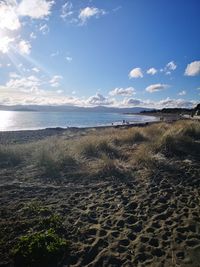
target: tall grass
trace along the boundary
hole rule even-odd
[[[168,156],[198,156],[200,153],[200,144],[198,141],[200,138],[200,124],[197,122],[189,122],[182,121],[178,122],[173,125],[167,130],[158,138],[153,142],[152,146],[154,151],[157,152],[161,152],[167,155]]]
[[[71,172],[76,165],[76,160],[71,154],[69,149],[66,144],[63,140],[58,140],[54,138],[51,138],[46,141],[42,141],[38,143],[36,148],[34,152],[33,153],[33,159],[36,164],[43,169],[44,173],[50,176],[59,176],[61,171],[66,171]]]
[[[164,157],[199,157],[200,153],[200,123],[196,121],[179,121],[171,124],[161,123],[141,128],[137,127],[126,129],[106,129],[93,132],[89,132],[87,136],[82,136],[79,138],[65,140],[61,137],[52,137],[45,140],[35,142],[24,145],[0,145],[0,168],[4,168],[16,166],[20,164],[25,166],[35,165],[41,173],[49,177],[63,177],[63,175],[74,173],[81,173],[86,176],[94,176],[98,175],[102,177],[111,176],[122,177],[129,176],[133,168],[156,168],[158,159],[158,153]]]
[[[113,158],[118,157],[118,151],[117,149],[112,143],[111,137],[107,136],[103,137],[99,136],[93,136],[90,136],[82,138],[75,146],[75,150],[78,154],[80,157],[81,155],[87,158],[98,158],[102,157],[102,155],[106,154],[108,157]]]
[[[23,151],[20,146],[16,145],[0,145],[0,167],[8,167],[15,166],[19,164],[23,161],[24,155]]]

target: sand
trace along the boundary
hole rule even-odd
[[[66,237],[71,241],[70,256],[65,259],[62,266],[72,266],[77,267],[86,266],[90,267],[111,266],[140,266],[171,267],[179,266],[187,267],[191,266],[196,267],[200,266],[200,177],[200,166],[198,161],[176,161],[176,168],[158,170],[154,175],[150,175],[141,182],[136,174],[135,179],[123,182],[109,177],[103,181],[99,180],[70,180],[62,184],[50,183],[41,180],[22,182],[22,173],[18,170],[1,170],[0,178],[0,267],[11,267],[12,263],[9,255],[9,251],[17,241],[19,236],[26,234],[31,229],[37,229],[39,220],[57,212],[62,218]],[[38,207],[42,207],[39,212],[31,211],[27,212],[27,207],[32,203],[37,203]],[[28,170],[29,176],[34,176],[34,167]]]

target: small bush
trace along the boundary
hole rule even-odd
[[[63,259],[67,252],[69,246],[68,242],[64,239],[61,238],[51,229],[45,232],[37,232],[33,234],[21,237],[18,244],[16,246],[13,251],[14,263],[16,267],[56,267]]]

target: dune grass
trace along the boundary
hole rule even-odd
[[[0,145],[0,168],[14,167],[20,165],[24,166],[31,165],[36,166],[43,175],[52,178],[61,177],[70,175],[74,172],[83,173],[83,176],[97,177],[101,178],[110,176],[123,177],[127,176],[131,178],[131,174],[135,169],[142,168],[152,169],[156,168],[160,157],[158,154],[166,158],[179,157],[199,157],[200,153],[200,123],[197,121],[182,120],[171,124],[165,123],[154,124],[146,127],[136,127],[125,129],[124,128],[114,129],[113,128],[90,132],[85,136],[75,139],[70,139],[66,140],[61,137],[52,137],[45,140],[23,145]]]
[[[0,145],[0,167],[8,167],[15,166],[21,163],[23,159],[23,154],[21,149],[22,148],[18,149],[18,146],[8,145]]]
[[[33,161],[38,167],[42,168],[42,169],[44,173],[45,174],[49,176],[59,176],[60,172],[63,171],[68,171],[76,167],[76,159],[71,155],[66,143],[61,140],[58,140],[54,138],[51,138],[44,141],[39,142],[36,146],[32,155]]]

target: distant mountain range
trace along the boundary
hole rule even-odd
[[[32,105],[28,105],[26,106],[22,105],[18,105],[8,106],[0,105],[0,110],[9,111],[17,111],[44,112],[100,112],[119,113],[139,113],[142,111],[150,111],[153,109],[140,107],[127,108],[123,108],[107,107],[103,106],[89,107],[66,106],[67,105],[59,106],[48,106]]]

